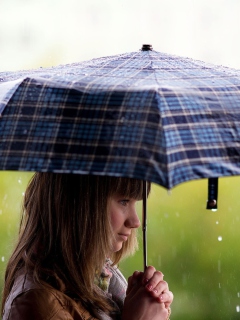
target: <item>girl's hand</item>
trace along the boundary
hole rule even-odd
[[[169,290],[168,283],[162,279],[164,276],[162,272],[156,270],[153,266],[148,266],[142,276],[142,284],[145,285],[146,290],[154,297],[160,302],[164,303],[167,310],[170,306],[173,300],[173,293]]]
[[[128,284],[127,295],[125,300],[123,312],[122,316],[122,320],[164,320],[168,319],[169,315],[169,307],[173,300],[173,294],[169,290],[168,285],[163,279],[163,274],[155,269],[154,267],[147,267],[145,272],[141,272],[135,271],[133,275],[128,279]]]

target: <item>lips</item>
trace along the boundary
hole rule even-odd
[[[129,234],[118,234],[121,239],[123,239],[123,241],[127,241],[129,236],[131,235]]]

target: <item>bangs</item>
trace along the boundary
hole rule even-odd
[[[112,182],[112,189],[113,193],[117,193],[124,197],[127,197],[132,198],[138,200],[142,200],[143,196],[143,181],[141,180],[130,178],[125,178],[119,177],[121,178],[111,178]],[[151,186],[151,182],[147,182],[147,195],[149,195]]]

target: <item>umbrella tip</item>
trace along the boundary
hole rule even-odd
[[[149,51],[153,50],[153,48],[151,44],[143,44],[141,50],[142,51]]]

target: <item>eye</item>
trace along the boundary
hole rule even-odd
[[[127,199],[121,199],[123,200],[119,200],[119,203],[124,206],[127,206],[129,202],[129,200]]]

